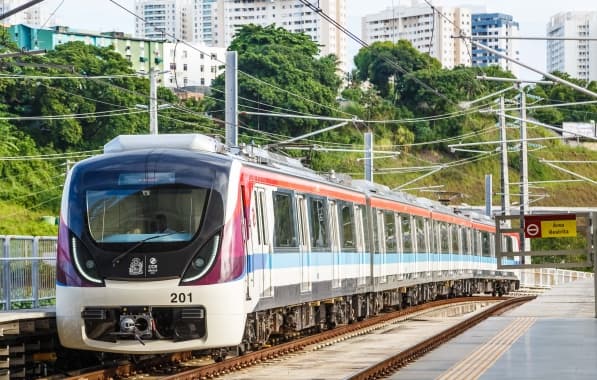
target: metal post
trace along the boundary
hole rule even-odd
[[[521,251],[525,252],[530,250],[530,239],[525,239],[524,232],[524,216],[526,212],[529,200],[528,189],[528,161],[527,140],[526,117],[526,95],[521,85],[520,92],[520,112],[521,116],[520,125],[520,138],[521,142],[520,155],[520,207],[519,211],[520,215],[520,224],[522,229],[521,234]],[[528,257],[524,257],[524,264],[531,264],[531,262],[526,262]]]
[[[226,144],[229,148],[238,146],[237,137],[238,139],[238,89],[237,66],[237,51],[227,51],[226,56],[225,85],[225,121],[226,127],[225,132]]]
[[[365,166],[365,180],[369,182],[373,182],[373,133],[369,131],[364,133],[365,147],[365,158],[364,162]]]
[[[10,255],[10,237],[6,236],[4,239],[3,252],[3,259],[4,257],[3,268],[4,282],[3,286],[4,290],[4,294],[5,310],[11,310],[11,278],[10,263],[9,259]]]
[[[31,275],[31,280],[33,304],[33,308],[39,308],[39,269],[40,265],[39,260],[39,237],[34,237],[32,244],[32,252]]]
[[[485,213],[488,217],[492,215],[492,175],[488,173],[485,177]]]
[[[150,135],[157,135],[158,133],[157,100],[157,73],[156,69],[152,67],[149,72],[150,88],[150,101],[149,105],[150,127]]]
[[[501,149],[501,202],[502,215],[510,215],[509,184],[508,156],[507,137],[506,129],[505,106],[505,101],[503,95],[500,99],[500,127]]]
[[[595,318],[597,318],[597,224],[597,212],[590,212],[590,226],[592,234],[592,253],[594,273],[593,278],[594,276],[594,292],[595,314]]]

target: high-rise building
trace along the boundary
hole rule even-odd
[[[369,44],[379,41],[392,41],[396,42],[401,39],[410,41],[414,47],[422,53],[426,53],[439,60],[444,68],[452,68],[459,65],[471,66],[471,48],[466,40],[452,37],[457,36],[462,32],[465,36],[471,34],[471,13],[468,8],[435,6],[436,12],[425,3],[416,2],[412,5],[406,6],[390,7],[380,12],[364,16],[361,21],[362,31],[362,39]]]
[[[192,41],[197,42],[201,42],[212,47],[214,44],[214,37],[213,22],[214,22],[212,14],[217,0],[191,0],[188,9],[189,18],[191,21],[189,28]]]
[[[564,72],[577,79],[597,81],[597,41],[567,39],[565,40],[548,40],[546,52],[547,54],[547,71],[552,72],[557,71]],[[597,11],[586,12],[577,11],[575,12],[565,12],[559,13],[551,17],[547,27],[547,37],[553,37],[580,38],[597,38]]]
[[[189,0],[135,0],[135,13],[143,19],[137,18],[135,22],[135,36],[142,38],[173,41],[180,39],[190,41],[189,26],[191,21],[188,14]]]
[[[218,0],[213,15],[214,45],[222,47],[229,46],[237,30],[245,25],[252,24],[266,26],[274,24],[292,32],[300,32],[309,35],[311,39],[321,46],[320,54],[323,56],[334,53],[340,62],[340,68],[344,71],[348,70],[346,55],[346,36],[332,24],[322,18],[320,14],[297,0]],[[318,5],[323,12],[342,25],[346,25],[346,17],[345,0],[328,0],[313,3]]]
[[[513,20],[513,16],[499,13],[472,13],[472,37],[476,37],[476,41],[491,48],[509,56],[514,59],[519,60],[518,39],[507,39],[503,37],[519,37],[519,24]],[[491,53],[479,47],[473,46],[472,51],[472,65],[482,67],[497,65],[503,69],[511,72],[518,77],[518,65],[508,60]]]
[[[40,3],[39,5],[33,6],[2,20],[2,24],[4,25],[27,24],[35,27],[39,27],[48,20],[45,10]],[[27,0],[4,0],[0,2],[0,14],[3,14],[24,4]]]

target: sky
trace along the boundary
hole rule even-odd
[[[593,0],[463,0],[434,0],[435,5],[452,6],[462,6],[471,5],[484,7],[488,12],[498,12],[512,15],[520,26],[520,36],[545,36],[546,25],[551,17],[557,13],[568,11],[597,11],[597,1]],[[60,24],[70,26],[74,28],[97,31],[108,31],[117,30],[133,34],[134,28],[134,17],[109,0],[45,0],[44,4],[49,13],[56,11],[55,16]],[[393,5],[408,5],[411,0],[346,0],[347,18],[346,27],[357,36],[361,35],[360,18],[364,15],[378,12]],[[534,40],[525,41],[521,40],[519,44],[521,61],[544,72],[546,64],[545,42]],[[358,45],[349,39],[348,58],[351,62],[358,49]],[[520,71],[522,79],[538,79],[540,75],[524,69]],[[113,0],[123,6],[134,12],[134,0]]]

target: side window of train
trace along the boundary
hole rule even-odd
[[[450,224],[451,243],[451,253],[456,254],[460,253],[459,246],[459,226],[452,224],[451,226]]]
[[[267,229],[266,218],[266,197],[265,190],[261,188],[257,188],[254,190],[255,202],[255,216],[253,222],[256,228],[257,239],[258,245],[267,245],[268,243]]]
[[[311,239],[311,245],[312,249],[323,248],[329,249],[330,245],[329,243],[328,224],[326,209],[326,203],[323,198],[315,197],[311,197],[309,200],[309,216]]]
[[[373,240],[374,248],[373,253],[382,253],[382,247],[381,245],[383,241],[382,235],[383,233],[383,215],[382,211],[377,209],[373,209]]]
[[[298,246],[296,225],[294,205],[292,193],[279,191],[274,193],[274,246],[282,248],[295,248]]]
[[[397,248],[396,227],[395,216],[394,212],[386,211],[384,214],[385,238],[385,245],[387,253],[397,253]]]
[[[470,254],[469,228],[463,227],[460,229],[461,233],[462,249],[462,253],[467,255]]]
[[[367,251],[366,244],[367,246],[365,233],[366,229],[366,217],[364,211],[364,206],[355,205],[354,208],[355,233],[356,245],[356,249],[360,251]]]
[[[352,203],[344,202],[338,202],[339,212],[338,214],[340,227],[341,248],[348,251],[357,249],[356,248],[355,221]]]
[[[402,237],[403,253],[413,253],[413,243],[411,223],[411,219],[410,215],[406,214],[400,214],[400,218]]]
[[[415,219],[416,246],[417,253],[427,253],[427,244],[425,222],[425,218],[418,216],[416,216]]]
[[[439,252],[439,245],[438,241],[439,237],[439,222],[434,221],[433,219],[429,219],[425,218],[425,221],[429,232],[428,235],[428,240],[427,244],[429,245],[429,252]]]
[[[472,240],[471,238],[472,243],[472,245],[471,243],[473,255],[481,255],[479,241],[479,231],[475,230],[472,230]]]
[[[449,238],[450,239],[449,233],[448,226],[446,223],[442,222],[439,227],[440,237],[441,253],[448,253],[450,250]]]
[[[481,251],[482,256],[489,257],[491,257],[491,237],[489,232],[487,232],[483,231],[482,233],[481,231],[481,245],[482,253]]]

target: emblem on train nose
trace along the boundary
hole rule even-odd
[[[149,264],[147,270],[148,273],[152,275],[156,274],[158,271],[158,267],[157,262],[158,262],[157,258],[153,257],[152,256],[149,260]]]
[[[142,262],[141,258],[135,257],[136,258],[132,258],[132,259],[129,266],[129,275],[133,276],[142,275],[143,275],[144,265],[143,260]]]

